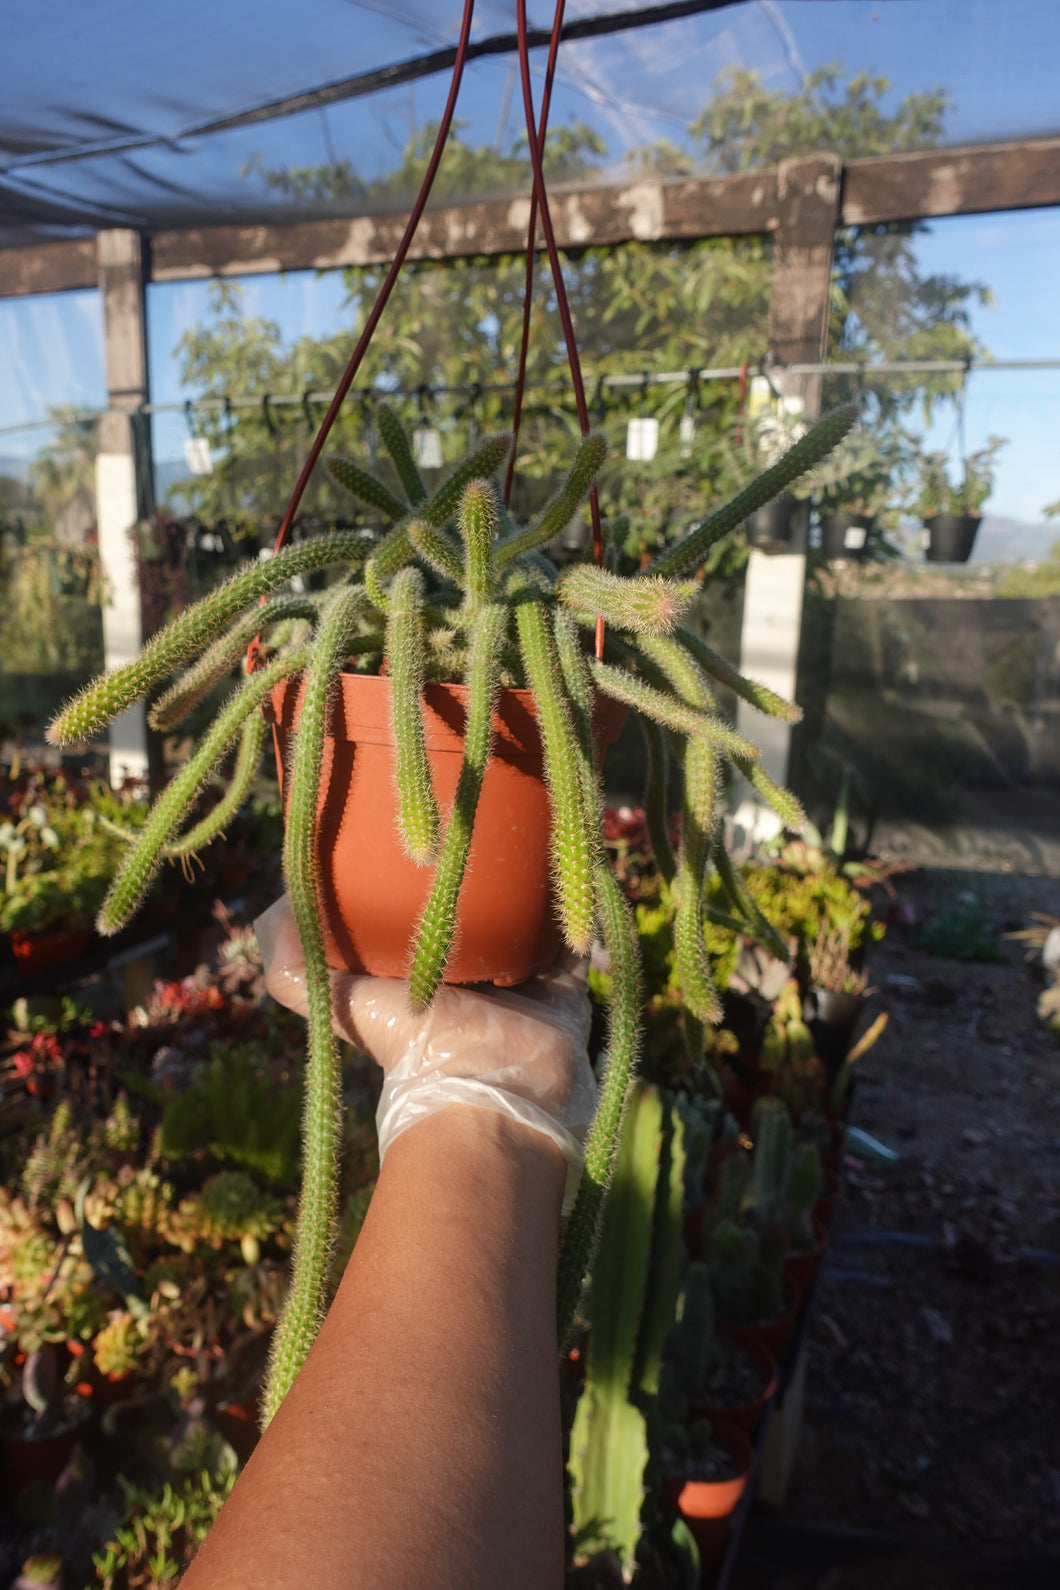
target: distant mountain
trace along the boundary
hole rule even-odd
[[[11,455],[0,455],[0,477],[5,477],[23,482],[28,480],[31,461],[23,457]]]
[[[986,514],[979,529],[971,559],[975,563],[1002,564],[1045,560],[1052,544],[1060,539],[1060,521],[1035,523]]]

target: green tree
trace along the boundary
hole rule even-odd
[[[684,526],[737,484],[745,465],[731,440],[738,416],[738,383],[616,389],[601,387],[601,377],[757,363],[766,353],[772,258],[767,238],[709,239],[692,245],[632,244],[571,254],[564,266],[596,424],[607,430],[620,456],[629,417],[646,414],[660,421],[660,449],[653,463],[610,468],[601,482],[605,502],[631,513],[630,553],[636,557]],[[512,258],[410,266],[401,276],[358,383],[396,393],[410,416],[438,432],[446,457],[462,454],[473,434],[508,423],[521,332],[523,263]],[[681,147],[658,144],[632,154],[630,165],[674,175],[747,171],[799,153],[832,148],[845,157],[905,150],[939,141],[948,104],[943,90],[908,96],[888,111],[886,78],[828,67],[811,74],[794,94],[768,90],[754,72],[725,72]],[[846,229],[837,238],[830,339],[833,351],[849,358],[968,358],[982,351],[969,331],[969,306],[986,288],[951,277],[918,272],[914,224]],[[347,270],[351,329],[336,336],[284,347],[274,324],[243,320],[232,288],[217,289],[212,322],[188,332],[179,349],[185,383],[205,393],[254,395],[334,385],[383,276],[381,267]],[[251,524],[277,515],[308,437],[300,409],[201,417],[223,464],[186,489],[196,510]],[[518,511],[532,509],[549,473],[555,428],[577,429],[548,267],[540,266],[528,365],[530,389],[520,448]],[[366,181],[345,161],[294,171],[268,171],[258,159],[247,170],[296,199],[373,205],[415,189],[435,133],[427,126],[410,141],[397,168],[384,178]],[[450,139],[434,196],[443,199],[528,187],[525,139],[504,151],[465,143],[457,130]],[[955,389],[951,377],[871,384],[868,408],[898,477],[915,450],[904,429],[916,404],[927,410]],[[584,180],[607,157],[603,144],[577,124],[550,133],[545,162],[554,180]],[[370,424],[356,404],[349,404],[335,447],[373,452]],[[353,513],[323,475],[308,504],[314,511]],[[839,402],[856,383],[830,377],[826,399]],[[696,427],[694,442],[680,431],[686,413]]]

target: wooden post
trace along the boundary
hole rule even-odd
[[[778,204],[770,314],[770,352],[778,367],[770,375],[787,413],[813,419],[820,414],[822,377],[787,375],[784,365],[822,362],[826,355],[834,234],[840,218],[842,164],[836,155],[824,154],[785,161],[778,170]],[[805,567],[805,523],[803,519],[802,545],[780,555],[751,550],[746,579],[741,646],[741,670],[788,697],[794,692],[801,628]],[[741,701],[737,710],[737,728],[761,745],[763,766],[781,784],[787,779],[791,734],[790,726],[764,719]],[[767,839],[779,830],[779,820],[741,784],[736,797],[735,823],[753,839]]]
[[[144,281],[146,276],[143,244],[138,232],[107,229],[97,239],[98,280],[103,301],[108,408],[101,418],[96,469],[97,528],[106,590],[103,609],[104,653],[108,669],[130,661],[139,653],[144,638],[136,563],[130,531],[151,503],[151,456],[148,423],[138,409],[148,400]],[[110,777],[115,786],[128,776],[143,778],[148,773],[148,737],[143,707],[138,705],[121,714],[110,727]]]

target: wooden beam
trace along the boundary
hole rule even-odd
[[[826,354],[834,240],[839,217],[842,164],[834,153],[784,161],[778,171],[778,223],[775,233],[769,327],[769,350],[781,365],[821,362]],[[788,377],[788,396],[802,398],[806,414],[815,418],[820,412],[821,376]]]
[[[95,288],[97,284],[96,241],[94,237],[32,247],[0,249],[0,298]]]
[[[1053,206],[1060,206],[1060,137],[1015,143],[975,146],[850,161],[845,167],[842,206],[842,223],[850,225]]]
[[[1060,137],[851,160],[844,167],[840,224],[853,225],[1060,205]],[[553,196],[553,213],[560,245],[568,249],[630,241],[691,241],[702,237],[774,233],[781,224],[777,169],[727,177],[666,181],[650,178],[607,186],[559,191]],[[153,235],[151,281],[179,280],[386,262],[392,257],[405,220],[400,215],[282,224],[159,231]],[[520,252],[525,242],[528,200],[524,196],[428,210],[410,255],[414,259],[441,259]],[[0,250],[0,297],[92,287],[96,284],[94,240]]]
[[[632,241],[682,240],[768,231],[776,224],[776,172],[766,171],[732,178],[670,182],[648,179],[610,186],[556,192],[551,198],[552,216],[559,246],[570,249]],[[270,271],[384,263],[392,258],[406,224],[403,214],[305,223],[288,226],[238,227],[155,233],[152,240],[152,279],[158,281],[187,279],[205,275],[235,275]],[[423,216],[409,259],[445,259],[520,253],[525,248],[530,198],[519,196],[430,209]]]

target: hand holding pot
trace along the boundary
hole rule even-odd
[[[585,1138],[596,1108],[597,1088],[586,1050],[591,1016],[586,987],[587,962],[569,956],[517,988],[497,989],[490,985],[442,986],[428,1010],[416,1015],[409,1010],[405,982],[332,970],[331,975],[335,1031],[371,1054],[385,1074],[377,1118],[380,1158],[397,1135],[450,1104],[463,1103],[504,1114],[547,1135],[563,1151],[568,1163],[568,1194],[580,1174]],[[304,957],[289,899],[285,895],[254,923],[266,970],[266,986],[274,998],[299,1014],[307,1014]]]

